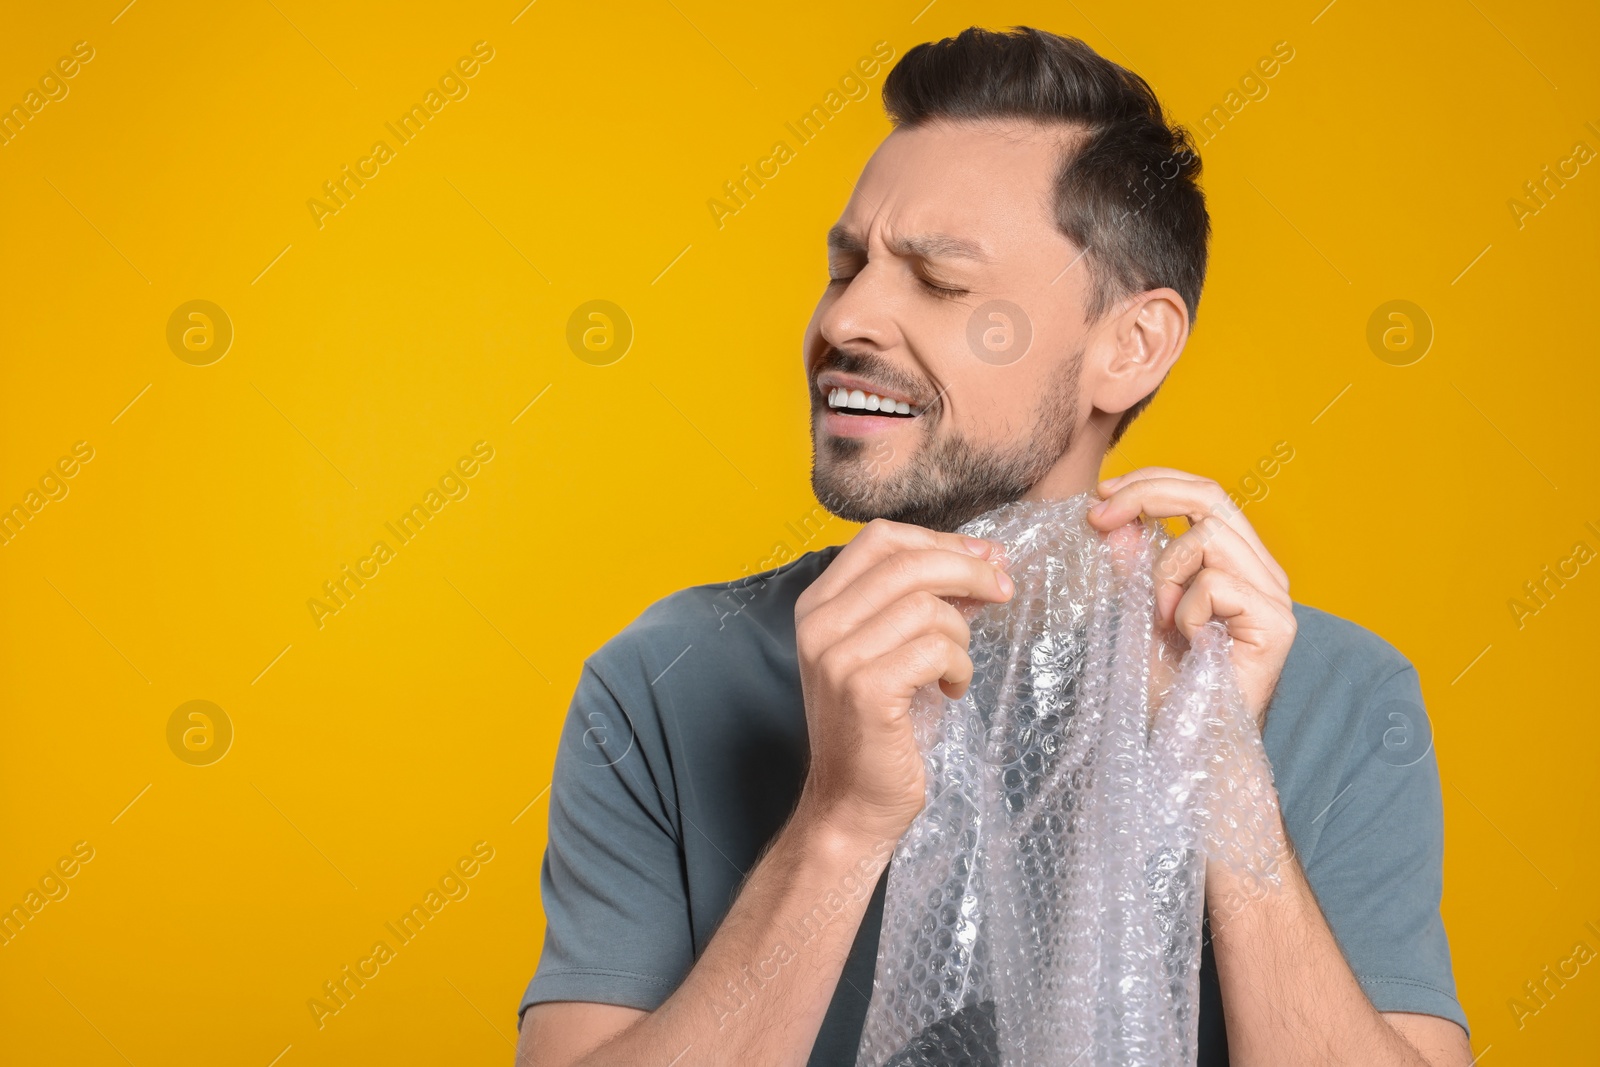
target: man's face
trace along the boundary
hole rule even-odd
[[[1054,182],[1068,130],[1027,124],[938,124],[894,131],[873,155],[829,240],[830,281],[806,330],[805,363],[811,390],[814,492],[827,509],[853,522],[883,517],[945,531],[1026,493],[1064,457],[1088,411],[1077,385],[1088,330],[1082,318],[1089,281],[1085,262],[1054,222]]]

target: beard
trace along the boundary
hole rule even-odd
[[[1020,499],[1066,454],[1074,441],[1079,369],[1084,352],[1082,347],[1053,371],[1027,428],[1006,445],[981,447],[955,431],[936,436],[937,423],[932,417],[943,400],[937,400],[922,414],[921,439],[905,462],[892,472],[880,473],[894,458],[894,449],[886,441],[849,437],[825,437],[815,429],[818,412],[827,410],[826,401],[812,390],[813,446],[812,488],[820,504],[837,517],[860,524],[878,517],[948,533],[995,507]],[[901,385],[905,378],[873,358],[833,351],[819,370],[833,367],[867,376],[887,386]]]

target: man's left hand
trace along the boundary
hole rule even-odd
[[[1187,517],[1191,528],[1171,541],[1155,564],[1157,625],[1175,626],[1187,640],[1214,617],[1224,622],[1233,640],[1232,657],[1240,690],[1260,725],[1297,631],[1286,572],[1272,557],[1238,507],[1217,482],[1171,468],[1147,467],[1099,483],[1098,492],[1104,499],[1088,513],[1092,526],[1107,533],[1145,514],[1153,519]]]

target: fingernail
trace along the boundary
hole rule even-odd
[[[965,544],[969,552],[981,558],[985,558],[989,555],[990,549],[990,543],[980,539],[969,537],[965,539]]]
[[[1002,594],[1009,598],[1012,594],[1014,590],[1014,583],[1004,571],[997,571],[997,580]]]
[[[1094,505],[1089,509],[1088,514],[1092,517],[1097,517],[1102,513],[1106,506],[1106,502],[1103,501]]]

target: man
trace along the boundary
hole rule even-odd
[[[958,697],[972,677],[965,608],[1008,600],[1013,590],[993,545],[952,533],[965,521],[1008,500],[1061,498],[1094,489],[1102,457],[1160,385],[1188,339],[1204,277],[1209,224],[1187,135],[1168,126],[1147,83],[1076,41],[1024,28],[1002,35],[975,29],[907,53],[882,88],[894,129],[868,163],[829,241],[830,278],[805,337],[817,498],[838,516],[868,524],[847,546],[814,552],[749,580],[685,590],[656,604],[585,663],[557,757],[542,887],[548,925],[543,955],[523,1002],[519,1062],[546,1067],[580,1064],[853,1064],[872,985],[887,860],[924,801],[923,767],[907,715],[914,692],[931,683]],[[1202,962],[1201,1064],[1469,1065],[1471,1054],[1440,915],[1443,816],[1433,754],[1394,746],[1396,719],[1422,724],[1418,674],[1400,654],[1366,630],[1290,600],[1287,577],[1219,485],[1178,471],[1151,467],[1101,484],[1096,527],[1110,535],[1140,515],[1191,520],[1158,563],[1158,622],[1189,635],[1215,615],[1228,625],[1240,687],[1263,726],[1283,813],[1276,884],[1207,871],[1209,934]]]

